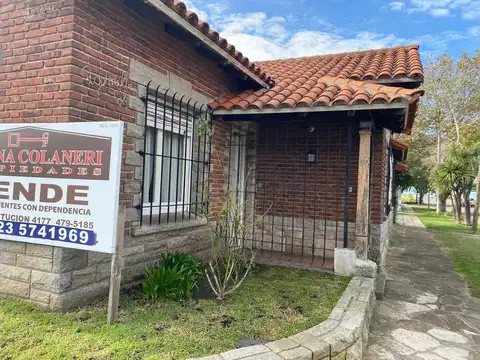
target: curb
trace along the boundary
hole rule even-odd
[[[264,345],[257,345],[233,350],[210,356],[190,360],[317,360],[362,360],[363,353],[366,349],[368,338],[368,331],[375,303],[375,278],[369,278],[361,276],[354,276],[350,282],[337,304],[330,314],[327,320],[309,329],[292,336],[271,342]]]

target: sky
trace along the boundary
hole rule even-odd
[[[480,0],[404,0],[400,1],[378,0],[184,0],[188,8],[198,14],[201,20],[208,21],[211,28],[217,31],[247,57],[253,61],[316,55],[415,44],[419,43],[423,60],[441,53],[448,52],[457,59],[464,51],[472,55],[480,46]]]

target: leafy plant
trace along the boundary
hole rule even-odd
[[[202,264],[191,255],[187,253],[166,251],[162,256],[162,262],[159,264],[148,266],[145,271],[145,278],[142,283],[143,294],[150,299],[167,298],[177,300],[191,297],[194,290],[197,286],[198,281],[202,273],[203,268]]]

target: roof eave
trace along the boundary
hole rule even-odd
[[[413,99],[410,103],[409,109],[406,111],[405,116],[404,126],[404,130],[403,132],[408,135],[410,135],[411,134],[415,119],[418,107],[420,96],[418,96]]]
[[[175,23],[183,29],[191,34],[201,41],[206,46],[226,60],[239,71],[246,75],[264,88],[268,88],[270,86],[259,77],[220,47],[213,42],[205,35],[192,26],[183,18],[181,16],[160,0],[144,0],[163,13]]]
[[[273,114],[286,113],[299,113],[320,112],[343,111],[381,110],[382,109],[405,109],[407,113],[410,103],[392,103],[390,104],[370,104],[348,105],[327,106],[309,107],[281,108],[246,109],[235,109],[229,110],[219,109],[212,112],[213,116],[243,115]]]

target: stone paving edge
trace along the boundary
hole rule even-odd
[[[327,320],[311,328],[292,336],[261,345],[246,347],[227,351],[220,354],[188,360],[256,360],[264,359],[281,360],[362,360],[363,354],[367,347],[369,327],[375,304],[375,283],[376,277],[371,278],[360,276],[355,276],[351,280],[335,307],[331,312]]]

